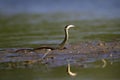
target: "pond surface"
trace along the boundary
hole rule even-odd
[[[120,15],[119,17],[120,11],[119,0],[113,1],[115,0],[96,1],[92,0],[92,3],[88,0],[78,0],[71,2],[67,0],[60,0],[58,5],[56,4],[57,2],[53,0],[48,1],[30,0],[29,2],[26,0],[15,1],[15,0],[8,1],[0,0],[0,9],[1,7],[0,14],[0,80],[57,80],[120,80],[120,75],[119,77],[120,72],[119,67],[120,69]],[[61,50],[54,50],[49,53],[42,61],[40,61],[46,51],[42,51],[34,52],[35,51],[27,52],[15,52],[16,50],[23,49],[31,49],[39,47],[43,45],[55,46],[63,41],[64,35],[64,27],[69,24],[73,24],[73,25],[77,26],[69,29],[69,38],[67,46],[66,44],[67,49]],[[67,64],[68,64],[67,60],[69,60],[71,65],[71,71],[78,74],[74,77],[68,75],[67,68]],[[66,6],[66,3],[73,4],[73,6],[69,5]],[[52,4],[51,7],[47,5]]]
[[[72,71],[77,72],[77,76],[76,77],[72,77],[68,75],[67,76],[66,70],[66,66],[63,66],[54,68],[50,68],[44,65],[39,65],[38,64],[39,68],[38,67],[32,68],[28,68],[16,69],[12,69],[0,70],[0,79],[3,80],[10,80],[8,79],[17,80],[15,79],[19,80],[23,79],[21,80],[57,80],[55,79],[60,80],[80,80],[78,79],[87,80],[102,80],[100,79],[105,80],[119,80],[120,76],[119,77],[120,72],[119,69],[120,65],[119,62],[116,62],[111,65],[109,62],[108,65],[104,68],[100,67],[102,66],[101,62],[99,65],[89,64],[85,66],[95,66],[93,67],[88,67],[84,68],[79,66],[75,67],[76,66],[72,66]]]
[[[97,22],[96,23],[96,20],[90,21],[92,20],[88,21],[81,21],[55,22],[57,23],[44,21],[41,23],[32,23],[32,24],[28,22],[22,23],[24,24],[14,22],[10,25],[9,26],[7,25],[11,23],[5,21],[6,24],[1,23],[1,25],[3,25],[6,27],[1,27],[1,32],[0,37],[1,35],[0,44],[1,49],[0,54],[0,80],[10,80],[8,79],[17,80],[57,80],[80,80],[78,79],[87,80],[91,80],[89,79],[96,80],[119,80],[120,78],[119,76],[120,72],[119,70],[120,64],[119,65],[120,59],[120,44],[119,39],[120,41],[119,32],[119,20],[105,20],[104,24],[101,20]],[[76,25],[76,28],[74,29],[71,28],[69,32],[70,34],[69,44],[71,47],[65,50],[59,50],[54,52],[54,51],[49,55],[47,60],[46,58],[43,62],[39,62],[33,63],[31,62],[38,59],[40,59],[43,54],[29,53],[18,53],[12,52],[13,49],[13,51],[20,48],[34,48],[38,47],[42,44],[46,44],[51,45],[58,44],[63,40],[64,34],[64,25],[67,23],[71,23]],[[71,65],[71,69],[72,71],[77,73],[77,76],[73,77],[69,76],[67,72],[67,59],[70,60]],[[99,47],[98,43],[106,44],[106,46],[102,45]],[[79,47],[81,47],[77,49],[75,48],[72,48],[72,46]],[[55,57],[52,61],[51,59],[51,55]],[[31,15],[32,18],[35,15]],[[93,49],[90,48],[92,47]],[[50,60],[49,58],[50,55]]]
[[[9,16],[0,16],[2,17],[0,20],[0,46],[1,48],[5,48],[26,47],[36,47],[40,45],[38,44],[58,44],[63,40],[64,36],[64,26],[66,26],[68,24],[72,24],[76,26],[75,28],[71,28],[69,31],[70,38],[69,41],[70,43],[74,43],[82,41],[90,41],[92,40],[97,41],[101,40],[106,41],[119,41],[120,39],[119,34],[120,36],[120,27],[119,29],[120,24],[119,22],[120,20],[115,18],[116,19],[103,19],[85,20],[60,20],[64,18],[65,18],[62,13],[62,16],[59,14],[57,15],[56,13],[55,15],[59,17],[61,16],[61,18],[56,19],[57,18],[53,16],[55,14],[48,15],[44,15],[40,14],[35,15],[27,14],[17,14],[19,15]],[[46,19],[46,17],[47,16],[50,18]],[[68,14],[63,14],[66,15]],[[57,20],[55,21],[53,20]]]

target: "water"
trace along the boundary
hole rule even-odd
[[[80,50],[76,50],[75,55],[68,55],[67,52],[61,52],[57,51],[58,55],[56,57],[54,62],[50,61],[52,63],[48,64],[41,64],[37,63],[33,64],[29,64],[29,62],[19,62],[19,58],[21,61],[23,58],[28,59],[35,58],[35,57],[29,55],[36,55],[33,53],[29,54],[9,53],[5,53],[1,50],[3,49],[7,49],[28,48],[34,48],[38,47],[42,44],[54,45],[58,44],[63,40],[64,36],[64,26],[67,24],[72,24],[76,26],[75,28],[71,28],[69,31],[70,36],[69,40],[69,44],[76,44],[90,42],[95,45],[100,41],[107,42],[111,42],[111,44],[115,42],[117,42],[117,43],[113,45],[118,45],[120,40],[120,5],[119,6],[120,2],[119,0],[78,0],[74,1],[64,0],[47,0],[49,1],[41,0],[14,0],[8,1],[4,0],[0,0],[0,80],[10,80],[8,79],[15,80],[29,80],[62,80],[80,80],[78,79],[85,80],[119,80],[120,78],[118,74],[120,74],[119,68],[120,66],[119,61],[120,63],[119,56],[120,52],[119,50],[119,46],[115,46],[113,50],[112,45],[106,46],[111,48],[112,49],[106,50],[109,52],[99,52],[100,49],[101,51],[101,47],[97,48],[98,52],[94,53],[88,49],[83,47],[87,46],[85,45],[81,45]],[[72,71],[77,73],[77,77],[72,77],[67,74],[66,69],[67,64],[65,59],[63,58],[67,58],[67,59],[71,58],[71,65]],[[81,49],[85,50],[79,55],[77,54]],[[101,60],[104,59],[108,63],[106,64]],[[83,54],[87,49],[88,51],[88,55],[87,53]],[[2,59],[5,59],[6,62],[2,62]],[[108,49],[102,45],[103,49]],[[111,53],[113,57],[109,57]],[[65,53],[65,55],[61,54],[58,53]],[[39,56],[43,56],[40,53]],[[73,50],[68,50],[68,52],[71,51]],[[96,57],[95,55],[100,55]],[[21,57],[21,59],[18,57],[17,56]],[[77,57],[77,62],[76,60]],[[13,60],[12,62],[10,61]]]
[[[101,17],[106,18],[104,17],[109,18],[120,17],[119,15],[120,13],[120,1],[118,0],[103,0],[105,1],[97,0],[90,0],[92,1],[86,0],[78,0],[74,1],[64,0],[51,0],[47,1],[41,0],[16,0],[18,1],[14,0],[8,1],[0,0],[0,4],[1,12],[4,14],[5,13],[9,15],[11,14],[22,13],[42,13],[47,14],[45,13],[63,12],[67,13],[69,16],[69,13],[72,13],[74,16],[73,17],[81,19],[80,18],[86,19],[85,18],[89,19],[88,18],[98,17],[96,18],[100,17],[99,18]],[[79,17],[77,16],[75,15],[79,15]],[[77,13],[79,14],[76,14]]]
[[[60,80],[74,80],[72,79],[77,80],[81,79],[86,80],[90,80],[88,79],[97,80],[95,79],[99,80],[103,79],[104,80],[119,80],[120,76],[119,78],[119,73],[120,73],[118,69],[119,69],[120,65],[119,66],[119,62],[116,62],[112,64],[109,63],[111,62],[108,62],[106,67],[104,68],[102,68],[103,63],[101,62],[98,63],[100,64],[88,64],[84,66],[91,66],[93,67],[88,67],[84,68],[80,66],[74,67],[76,66],[72,66],[72,71],[77,73],[77,76],[76,77],[72,77],[67,74],[66,70],[66,66],[57,67],[55,68],[50,68],[44,65],[37,65],[37,67],[31,68],[27,67],[29,68],[20,68],[14,69],[16,68],[12,69],[0,70],[0,75],[1,73],[0,78],[2,80],[10,80],[8,79],[17,80],[15,79],[20,80],[29,80],[27,79],[32,80],[57,80],[55,79]]]
[[[32,47],[39,46],[39,44],[58,44],[63,40],[64,36],[64,26],[67,24],[72,24],[76,26],[75,28],[71,28],[69,31],[70,37],[69,42],[72,43],[83,41],[97,40],[110,41],[119,41],[120,39],[119,35],[120,35],[119,29],[120,31],[119,24],[120,26],[119,19],[109,19],[111,20],[106,19],[102,19],[86,20],[60,20],[52,21],[55,20],[57,18],[53,16],[51,21],[51,18],[47,19],[43,17],[47,15],[40,16],[42,15],[29,15],[25,14],[21,15],[17,15],[9,17],[4,17],[1,19],[0,36],[0,46],[1,48],[18,47]],[[60,19],[63,19],[61,16]],[[48,16],[51,17],[52,15]],[[59,17],[59,14],[58,15]]]

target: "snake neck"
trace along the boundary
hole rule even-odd
[[[67,41],[69,36],[68,33],[68,29],[65,29],[65,35],[64,39],[59,45],[59,49],[63,49]]]

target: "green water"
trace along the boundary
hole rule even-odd
[[[95,67],[87,67],[88,65],[87,66],[86,64],[86,68],[83,68],[79,66],[76,67],[74,66],[71,67],[72,71],[77,73],[77,76],[75,77],[69,76],[66,71],[66,66],[59,67],[53,68],[48,68],[50,67],[40,65],[39,67],[35,68],[22,68],[22,69],[20,68],[16,69],[0,70],[0,80],[17,80],[15,79],[20,80],[102,80],[100,79],[105,80],[119,80],[120,78],[119,74],[120,74],[119,68],[120,66],[119,62],[115,62],[117,63],[113,63],[112,66],[109,62],[108,65],[104,68],[102,68],[102,64],[100,63],[99,65],[95,65],[91,64],[92,65]]]
[[[68,24],[72,24],[76,26],[75,28],[69,30],[70,37],[69,42],[69,43],[73,43],[83,41],[101,40],[106,41],[115,41],[120,40],[120,19],[99,19],[81,20],[74,20],[70,19],[69,21],[69,16],[65,17],[65,15],[61,15],[59,14],[55,16],[51,14],[52,15],[45,15],[41,14],[37,15],[23,14],[18,14],[20,15],[6,16],[2,16],[1,14],[0,23],[0,48],[4,48],[19,47],[35,47],[40,45],[38,44],[57,44],[61,42],[63,40],[64,36],[64,26]],[[62,19],[65,18],[66,20]],[[67,19],[68,17],[68,21]]]
[[[75,28],[71,28],[69,31],[70,36],[69,43],[71,44],[88,41],[120,41],[120,20],[119,18],[107,19],[95,19],[81,20],[77,20],[69,19],[69,15],[62,15],[58,14],[54,15],[40,14],[33,15],[29,14],[18,14],[20,15],[7,16],[1,15],[0,18],[0,49],[5,48],[32,48],[40,46],[40,44],[58,44],[63,40],[64,36],[64,26],[68,24],[72,24],[76,26]],[[87,67],[88,64],[84,67],[77,66],[77,67],[73,65],[72,67],[72,71],[77,73],[78,74],[76,77],[72,77],[66,74],[66,66],[55,67],[49,67],[41,65],[37,66],[38,67],[26,68],[0,69],[0,80],[118,80],[120,79],[119,75],[120,73],[119,69],[120,65],[118,60],[112,64],[111,65],[109,61],[105,68],[102,68],[102,62],[98,65],[94,65],[94,63],[89,63],[93,66],[91,67]]]

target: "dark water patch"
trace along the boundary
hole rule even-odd
[[[48,64],[49,68],[50,66],[53,67],[62,66],[67,65],[67,60],[69,60],[71,64],[80,64],[78,63],[83,64],[92,63],[97,61],[106,62],[105,60],[106,60],[110,61],[109,60],[113,62],[118,60],[119,62],[120,45],[120,43],[116,41],[116,42],[102,42],[98,41],[100,42],[86,42],[82,43],[84,42],[78,44],[74,44],[69,46],[68,49],[60,50],[54,50],[49,52],[47,56],[43,60],[42,58],[46,52],[46,50],[44,50],[32,51],[32,49],[33,48],[15,48],[11,49],[7,48],[5,49],[1,49],[0,54],[0,62],[3,63],[7,63],[11,62],[15,63],[19,62],[23,62],[23,63],[27,61],[27,62],[32,64],[40,62],[40,64]],[[22,50],[20,51],[18,53],[18,50]],[[31,49],[30,51],[29,49],[30,49]]]

